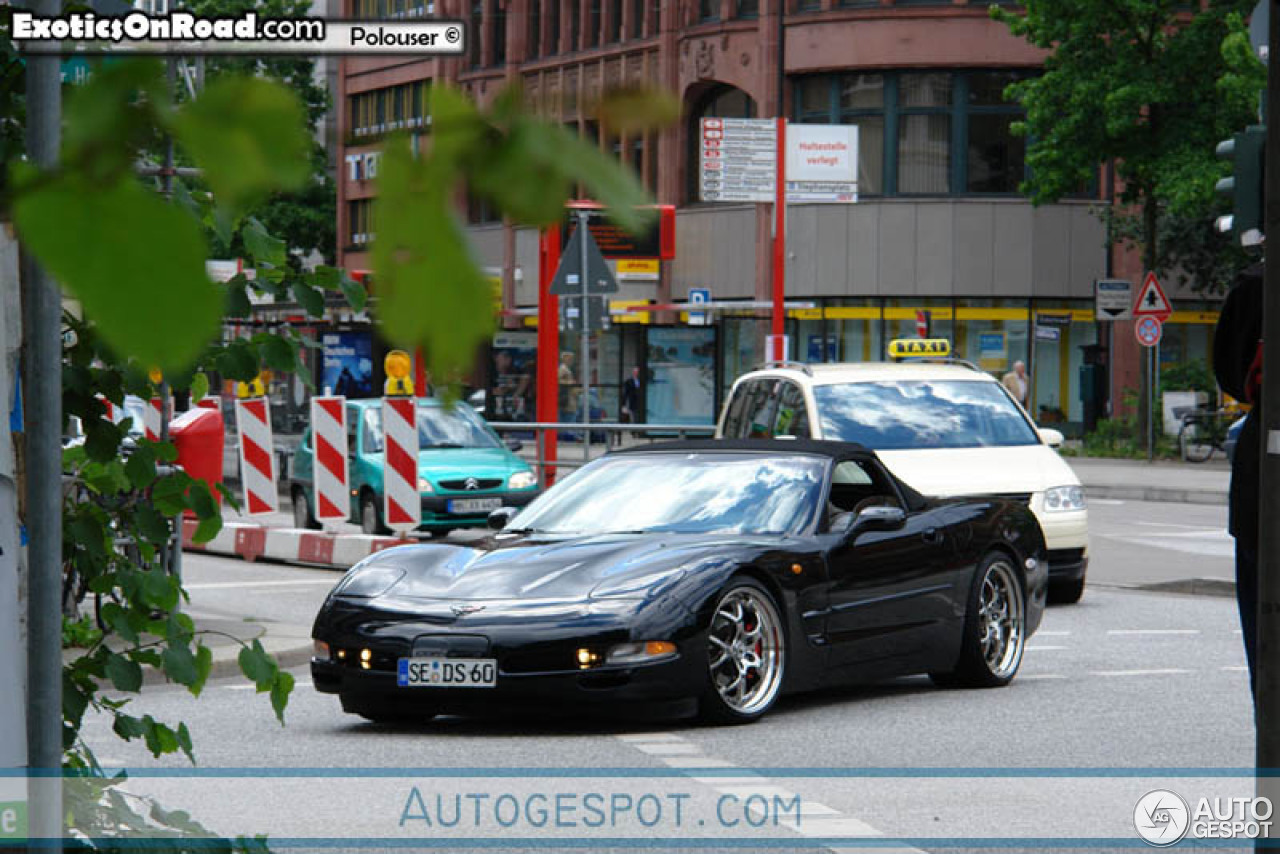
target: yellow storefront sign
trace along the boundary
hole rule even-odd
[[[616,261],[618,275],[640,276],[649,275],[656,277],[659,273],[660,259],[652,258],[621,258]]]

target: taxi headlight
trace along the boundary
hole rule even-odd
[[[418,483],[418,488],[420,493],[431,493],[434,491],[430,483],[426,478],[420,477]]]
[[[509,478],[508,485],[508,489],[526,489],[532,487],[536,484],[536,478],[533,472],[525,470],[514,474]]]
[[[1083,487],[1075,485],[1054,487],[1046,490],[1044,498],[1044,511],[1048,513],[1084,510],[1086,505]]]

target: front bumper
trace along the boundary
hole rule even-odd
[[[439,493],[425,494],[421,496],[421,528],[427,529],[438,528],[481,527],[486,525],[490,511],[455,513],[449,511],[449,502],[455,500],[482,499],[500,499],[499,507],[514,507],[521,508],[527,505],[540,495],[540,489],[531,489],[493,493]]]

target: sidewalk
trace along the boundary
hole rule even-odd
[[[1196,504],[1226,505],[1230,478],[1230,467],[1225,460],[1213,460],[1200,464],[1165,461],[1148,462],[1131,460],[1079,457],[1064,457],[1080,479],[1088,498],[1096,498]]]

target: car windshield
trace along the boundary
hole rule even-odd
[[[798,532],[807,525],[820,502],[826,462],[818,458],[799,456],[770,456],[724,453],[646,453],[602,458],[556,485],[514,519],[510,527],[559,534],[591,534],[617,532],[727,533],[780,535]]]
[[[954,380],[922,381],[866,382],[814,386],[813,391],[820,416],[824,438],[855,442],[876,450],[1020,446],[1039,444],[1039,438],[1025,417],[995,382]]]
[[[486,448],[499,447],[500,443],[469,406],[459,404],[448,410],[442,406],[420,404],[417,408],[417,423],[420,448]],[[380,407],[372,407],[366,410],[366,435],[367,449],[372,452],[383,452],[382,412]]]

